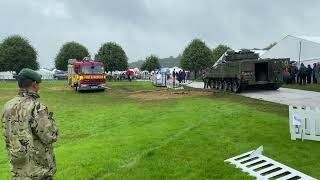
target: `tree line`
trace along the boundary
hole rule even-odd
[[[39,65],[37,53],[36,49],[32,46],[30,42],[27,38],[17,35],[13,35],[4,39],[0,44],[0,71],[13,71],[18,73],[24,68],[29,68],[35,70],[39,70]],[[108,42],[103,44],[102,44],[95,55],[93,60],[103,62],[107,71],[122,70],[126,70],[128,67],[128,58],[125,52],[120,45],[114,42]],[[88,49],[83,45],[77,42],[71,41],[73,42],[65,42],[59,50],[54,60],[55,67],[60,70],[67,70],[68,62],[69,59],[73,59],[82,60],[90,55]]]
[[[0,44],[0,71],[14,71],[18,73],[22,68],[28,68],[36,70],[39,69],[39,64],[37,60],[37,52],[28,39],[25,38],[18,35],[13,35],[4,39]],[[184,50],[182,54],[178,56],[180,61],[180,68],[194,72],[195,76],[202,70],[213,65],[229,48],[227,45],[220,44],[215,48],[211,50],[205,43],[205,42],[199,39],[193,39]],[[114,42],[107,42],[101,45],[94,57],[94,60],[103,62],[107,71],[124,70],[128,69],[128,58],[125,52],[121,46]],[[68,60],[73,59],[81,60],[85,57],[88,57],[90,54],[87,48],[83,45],[77,42],[71,41],[73,42],[65,42],[59,50],[54,60],[55,67],[60,70],[67,70]],[[151,71],[155,69],[159,69],[161,67],[158,56],[152,54],[146,58],[141,65],[141,70]],[[266,49],[270,49],[276,43],[271,43]]]
[[[211,50],[205,43],[205,42],[199,39],[193,39],[184,50],[182,54],[177,57],[178,60],[179,58],[180,63],[180,67],[186,70],[192,71],[194,74],[196,79],[196,77],[197,73],[202,70],[213,65],[230,47],[226,45],[221,44],[219,45],[215,48]],[[151,70],[157,69],[161,67],[160,65],[159,58],[154,55],[150,55],[152,56],[147,57],[145,61],[142,63],[141,68],[142,70],[153,71]]]
[[[98,51],[97,52],[94,56],[93,60],[103,62],[105,65],[105,69],[108,71],[122,70],[122,71],[127,69],[128,67],[128,58],[125,52],[121,46],[114,42],[109,42],[102,44]],[[84,46],[77,42],[71,41],[73,42],[68,42],[63,45],[60,49],[54,61],[55,61],[55,67],[60,70],[67,70],[68,61],[69,59],[73,59],[82,60],[90,55],[88,49]]]

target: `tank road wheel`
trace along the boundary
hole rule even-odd
[[[209,79],[208,84],[208,88],[213,89],[213,80]]]
[[[236,93],[240,92],[240,85],[237,81],[233,81],[231,85],[232,92]]]
[[[218,81],[218,90],[222,90],[223,89],[223,85],[222,81]]]
[[[230,92],[232,92],[232,82],[228,82],[228,87],[227,91]]]
[[[223,81],[223,91],[226,92],[228,91],[228,85],[227,81]]]
[[[214,83],[214,88],[217,89],[218,89],[218,81],[215,80]]]
[[[272,90],[277,90],[282,86],[279,84],[273,84],[271,87]]]
[[[214,84],[213,79],[212,81],[210,78],[209,83],[208,85],[210,89],[213,89],[213,82]]]

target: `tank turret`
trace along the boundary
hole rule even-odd
[[[241,50],[237,52],[233,51],[234,50],[228,51],[226,52],[225,59],[227,61],[233,61],[247,59],[257,59],[259,58],[259,54],[256,53],[250,50],[244,49]]]

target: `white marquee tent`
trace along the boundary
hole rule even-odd
[[[171,67],[173,68],[168,68],[170,74],[172,74],[175,69],[175,72],[183,71],[184,70],[178,67]]]
[[[42,77],[42,79],[49,80],[53,79],[53,77],[54,73],[52,71],[45,69],[42,68],[36,71],[36,72],[40,74]]]
[[[14,76],[15,72],[8,71],[6,72],[0,72],[0,79],[5,80],[14,79]]]
[[[320,62],[320,37],[298,36],[296,36],[288,35],[281,40],[273,47],[268,51],[262,54],[260,58],[290,58],[290,61],[294,61],[298,62],[303,63],[306,65],[312,65],[313,63]]]
[[[44,79],[49,80],[53,79],[54,72],[43,68],[40,69],[36,71],[36,72],[40,74],[43,80]],[[15,72],[11,72],[7,71],[9,72],[0,72],[0,79],[5,80],[15,79],[14,78],[14,76]]]

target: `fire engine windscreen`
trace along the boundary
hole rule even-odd
[[[90,65],[86,66],[82,66],[81,69],[82,73],[85,74],[103,74],[104,72],[104,67],[102,66],[95,66]]]

